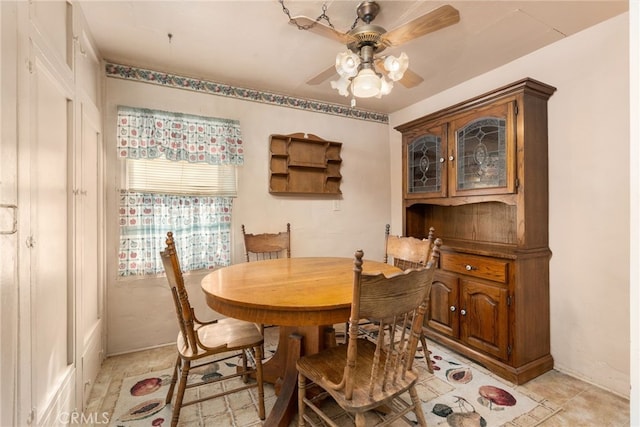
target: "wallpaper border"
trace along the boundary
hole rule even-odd
[[[389,120],[388,114],[351,108],[343,105],[327,103],[319,101],[300,98],[279,94],[232,86],[220,83],[141,68],[107,62],[105,66],[106,77],[110,77],[143,82],[147,83],[227,97],[273,105],[298,109],[314,112],[340,116],[348,118],[388,124]]]

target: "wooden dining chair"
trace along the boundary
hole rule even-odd
[[[390,224],[385,225],[385,249],[384,262],[390,263],[402,269],[416,268],[420,266],[425,266],[430,256],[434,241],[435,227],[430,227],[427,239],[418,239],[413,237],[390,235]]]
[[[399,236],[390,234],[390,224],[385,225],[385,249],[384,262],[391,263],[395,266],[404,270],[412,268],[418,268],[426,265],[431,255],[434,245],[435,227],[430,227],[427,239],[419,239],[408,236]],[[421,332],[420,341],[429,372],[433,374],[433,367],[428,348],[425,334]]]
[[[427,239],[419,239],[412,237],[405,237],[390,234],[390,225],[386,223],[385,230],[385,250],[383,262],[391,264],[403,270],[414,268],[424,267],[429,259],[433,245],[435,229],[431,226]],[[371,322],[365,320],[360,323],[360,333],[366,334],[371,328]],[[433,373],[431,364],[426,347],[426,340],[422,337],[421,341],[430,372]],[[345,330],[348,330],[348,323]]]
[[[205,322],[198,320],[190,303],[183,278],[172,232],[167,232],[166,249],[160,253],[166,274],[172,293],[180,329],[177,339],[178,354],[170,386],[166,398],[166,405],[171,403],[175,386],[178,381],[178,388],[173,409],[171,427],[177,426],[182,407],[252,388],[258,388],[258,410],[260,419],[265,419],[264,393],[262,375],[262,349],[264,341],[263,336],[254,323],[228,318]],[[216,363],[237,356],[241,356],[242,366],[230,374],[197,382],[187,380],[192,369]],[[222,391],[186,402],[183,401],[186,389],[215,383],[225,381]],[[243,385],[236,387],[226,380],[242,376]],[[254,373],[256,378],[256,382],[249,382],[249,377]],[[253,366],[247,362],[250,358]]]
[[[290,224],[287,222],[286,231],[275,233],[269,233],[251,234],[247,233],[244,224],[241,227],[244,240],[246,262],[284,257],[291,258],[291,239]]]
[[[246,262],[281,258],[285,257],[290,259],[291,255],[291,238],[290,223],[286,223],[286,231],[275,233],[265,233],[253,234],[247,233],[244,224],[241,225],[242,232],[244,240]],[[264,335],[265,324],[258,324],[260,333]]]
[[[437,259],[439,255],[439,244],[433,249],[430,260],[426,266],[416,270],[412,269],[387,277],[382,274],[362,273],[363,251],[355,252],[353,293],[350,320],[350,327],[347,345],[329,348],[315,354],[301,357],[297,362],[298,376],[298,391],[299,427],[305,426],[307,422],[313,425],[318,421],[337,427],[331,416],[323,411],[327,395],[349,414],[355,415],[355,425],[359,427],[378,425],[380,420],[386,425],[401,419],[413,425],[406,415],[413,411],[420,426],[427,426],[415,385],[420,375],[413,368],[413,362],[427,305]],[[358,321],[363,318],[375,320],[378,327],[375,342],[358,334]],[[307,389],[314,384],[320,387],[321,391],[307,394]],[[408,392],[410,402],[401,396]],[[310,415],[306,409],[310,409],[314,412]],[[376,409],[380,410],[373,413],[369,412]]]

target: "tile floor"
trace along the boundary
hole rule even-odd
[[[623,398],[565,374],[552,370],[527,383],[523,387],[561,407],[563,410],[539,425],[543,427],[620,427],[629,426],[630,420],[629,400]],[[176,357],[174,345],[119,356],[109,357],[104,361],[91,393],[85,413],[98,412],[107,412],[111,415],[113,411],[123,378],[130,376],[172,367]],[[265,405],[268,414],[276,399],[272,386],[265,384]],[[199,425],[188,422],[188,417],[183,412],[180,425],[188,426]]]

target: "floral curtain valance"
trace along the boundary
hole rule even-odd
[[[184,160],[190,162],[204,162],[215,165],[243,165],[243,145],[239,121],[206,117],[154,110],[119,106],[117,127],[118,147],[119,157],[134,158],[155,158],[163,156],[170,160]]]

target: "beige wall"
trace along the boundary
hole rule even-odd
[[[244,262],[240,225],[244,223],[249,232],[275,232],[284,229],[287,222],[291,223],[293,257],[330,255],[352,257],[355,250],[361,248],[365,251],[365,258],[381,260],[383,255],[384,225],[390,221],[390,186],[387,125],[280,107],[111,78],[106,78],[105,137],[108,177],[107,201],[108,307],[108,355],[176,341],[177,327],[171,297],[164,278],[129,281],[116,279],[117,238],[118,234],[116,186],[118,168],[114,143],[116,108],[118,104],[240,120],[245,148],[245,162],[239,173],[239,196],[234,200],[233,217],[234,247],[233,262]],[[342,198],[274,196],[268,193],[268,144],[270,134],[288,134],[306,131],[328,140],[342,142]],[[208,311],[199,288],[199,275],[187,278],[196,309],[202,314]]]
[[[629,396],[630,372],[629,347],[629,237],[630,229],[629,206],[629,71],[628,14],[623,14],[604,23],[549,46],[495,70],[393,114],[390,127],[392,227],[401,228],[401,134],[392,128],[403,123],[525,77],[530,77],[554,86],[558,89],[549,102],[550,247],[553,253],[550,266],[551,316],[551,348],[557,369],[599,385],[623,396]]]

